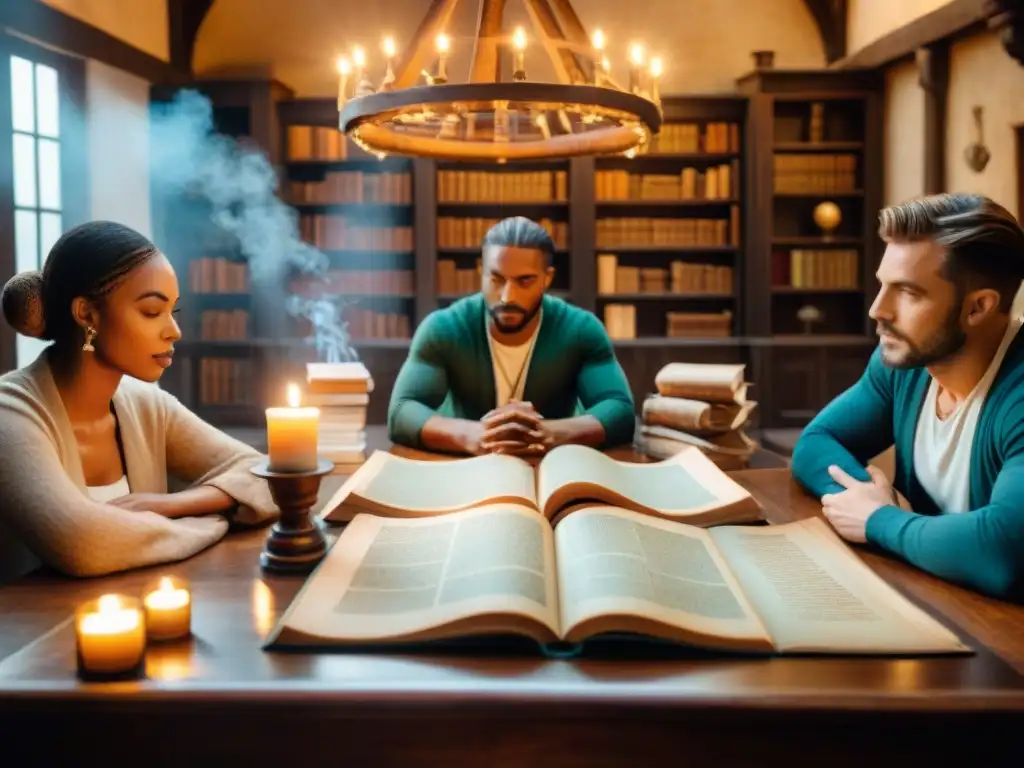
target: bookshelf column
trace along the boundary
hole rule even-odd
[[[415,325],[419,324],[429,313],[437,308],[437,186],[436,164],[433,160],[420,158],[413,162],[413,198],[415,202],[414,221],[415,269]]]
[[[575,305],[592,312],[596,311],[597,280],[596,275],[596,226],[595,163],[592,157],[573,158],[570,165],[569,194],[570,206],[569,261],[570,265],[569,298]]]

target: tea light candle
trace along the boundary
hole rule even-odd
[[[171,640],[185,637],[191,633],[191,595],[184,585],[171,577],[165,577],[160,579],[156,588],[146,594],[143,600],[145,613],[147,638],[156,641]]]
[[[145,620],[137,599],[125,595],[107,594],[80,607],[76,613],[76,639],[79,669],[83,672],[91,674],[110,675],[125,673],[141,666],[146,643]]]
[[[266,409],[269,465],[270,471],[284,473],[314,471],[318,465],[318,429],[319,409],[314,407],[300,407],[300,394],[297,386],[293,384],[288,387],[288,407],[273,407]]]

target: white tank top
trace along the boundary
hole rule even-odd
[[[118,481],[112,484],[100,486],[91,486],[87,488],[88,495],[94,501],[101,503],[105,503],[117,498],[128,495],[130,491],[128,480],[126,476],[122,476]]]

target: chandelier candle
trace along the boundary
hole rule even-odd
[[[288,407],[273,407],[266,409],[269,468],[270,472],[283,473],[298,473],[316,471],[318,464],[318,431],[319,409],[314,407],[300,407],[300,394],[297,385],[291,384],[288,388]]]
[[[386,59],[386,67],[385,76],[382,85],[382,89],[390,89],[395,79],[393,66],[396,52],[396,46],[393,38],[388,37],[384,39],[382,46]]]
[[[434,78],[434,83],[443,84],[447,82],[446,61],[450,48],[450,39],[447,34],[441,33],[436,38],[435,42],[437,51],[439,56],[437,73]]]
[[[513,45],[515,52],[513,78],[516,81],[526,81],[525,64],[525,50],[527,43],[526,34],[522,27],[517,27],[513,36]]]
[[[600,86],[604,84],[605,77],[608,73],[610,68],[610,63],[604,55],[604,51],[606,43],[606,39],[602,30],[599,29],[594,32],[592,39],[592,44],[594,51],[593,67],[594,71],[594,84]]]
[[[337,62],[337,68],[340,76],[337,101],[339,111],[343,108],[347,99],[347,86],[349,74],[351,73],[351,62],[345,57],[340,57]]]
[[[656,104],[661,104],[659,82],[664,70],[662,59],[658,56],[651,59],[650,67],[651,83],[651,98]]]
[[[644,62],[644,50],[642,44],[633,44],[630,49],[630,63],[631,61],[629,88],[631,92],[637,95],[642,95],[642,70]]]

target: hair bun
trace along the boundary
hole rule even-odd
[[[18,333],[28,337],[43,338],[45,333],[45,321],[43,305],[43,280],[41,271],[32,270],[17,274],[5,284],[0,302],[5,319]]]

